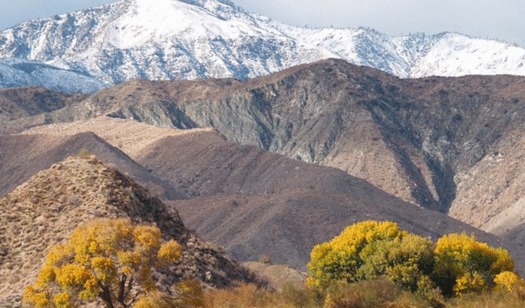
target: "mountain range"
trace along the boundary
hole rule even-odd
[[[1,122],[0,129],[3,133],[3,161],[0,192],[7,192],[23,182],[33,173],[81,149],[83,144],[102,159],[113,161],[115,156],[105,154],[104,148],[74,136],[88,133],[111,144],[134,160],[119,166],[180,212],[190,225],[206,238],[224,246],[228,252],[241,260],[252,260],[261,254],[271,254],[275,260],[299,268],[305,264],[312,245],[334,235],[344,226],[353,221],[368,218],[391,219],[428,236],[448,230],[467,230],[465,225],[445,221],[450,216],[510,241],[519,257],[525,232],[521,209],[525,189],[520,162],[525,153],[522,144],[525,92],[525,76],[477,76],[401,79],[378,70],[333,59],[294,67],[271,75],[243,81],[232,79],[211,79],[192,81],[131,81],[88,95],[66,95],[39,88],[21,88],[0,91],[0,102],[6,101],[6,121]],[[293,215],[303,222],[314,216],[324,222],[312,230],[294,222]],[[267,252],[265,243],[278,236],[281,246]],[[14,105],[12,97],[23,97],[28,103]],[[47,105],[45,96],[56,97],[57,105]],[[262,239],[265,230],[275,230],[274,236]],[[325,165],[336,169],[317,169],[309,164]],[[283,155],[292,161],[272,156],[265,151]],[[447,230],[446,224],[457,226]]]
[[[246,12],[229,1],[209,0],[121,0],[109,5],[43,19],[28,21],[0,32],[0,72],[0,86],[8,87],[32,84],[68,92],[94,92],[102,87],[137,79],[164,80],[171,79],[226,78],[246,79],[271,73],[300,64],[309,63],[328,58],[339,58],[354,64],[372,67],[403,78],[431,76],[458,76],[476,74],[492,75],[497,74],[525,75],[525,49],[503,42],[473,38],[455,33],[443,33],[435,35],[413,34],[396,37],[391,37],[368,28],[350,29],[323,28],[312,29],[289,26],[259,15]],[[69,80],[63,85],[57,80]]]
[[[34,278],[49,245],[62,241],[75,226],[96,217],[127,217],[135,222],[157,224],[167,236],[185,245],[184,261],[168,273],[159,273],[157,284],[167,288],[182,277],[196,279],[210,287],[230,286],[240,282],[265,283],[225,255],[240,261],[270,260],[304,271],[313,245],[334,238],[344,227],[361,220],[388,220],[398,222],[402,228],[434,240],[449,232],[466,232],[491,245],[509,248],[522,275],[525,270],[525,217],[522,210],[525,200],[525,178],[522,163],[525,156],[525,49],[502,42],[472,38],[454,33],[389,37],[371,29],[310,29],[291,26],[245,11],[228,0],[128,0],[78,12],[27,22],[0,32],[0,88],[0,135],[0,276],[10,278],[0,282],[0,306],[20,303],[20,289]],[[277,266],[294,280],[301,282],[305,275]],[[250,264],[250,268],[269,271],[269,266]]]
[[[347,225],[365,219],[396,221],[406,230],[434,239],[450,232],[468,232],[495,246],[504,246],[511,251],[521,271],[523,263],[523,247],[479,230],[446,215],[408,203],[338,169],[300,162],[253,146],[241,145],[226,140],[213,130],[192,129],[186,130],[164,129],[132,121],[101,116],[92,120],[58,124],[33,129],[22,134],[0,137],[3,159],[0,167],[1,193],[8,192],[0,202],[5,238],[0,238],[0,248],[7,253],[0,260],[0,270],[7,274],[14,267],[27,263],[26,255],[37,261],[17,276],[19,280],[0,283],[0,287],[10,290],[32,279],[46,248],[43,242],[27,241],[38,229],[39,238],[46,238],[48,244],[60,242],[76,224],[97,217],[129,217],[135,221],[155,223],[166,233],[187,244],[189,264],[183,274],[205,281],[205,270],[213,271],[216,286],[230,285],[232,278],[254,280],[234,263],[223,257],[219,252],[226,252],[239,261],[258,260],[264,256],[279,264],[285,264],[304,271],[312,246],[336,235]],[[208,244],[197,238],[192,242],[187,239],[196,237],[185,226],[216,245]],[[89,153],[87,158],[66,158],[78,152]],[[22,254],[37,245],[39,254]],[[198,266],[191,265],[191,258],[197,258]],[[154,198],[152,194],[162,197],[163,204]],[[138,138],[134,138],[136,131],[142,131]],[[104,164],[94,156],[104,159]],[[217,263],[209,260],[223,260]]]

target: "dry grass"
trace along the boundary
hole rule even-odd
[[[299,287],[303,286],[307,278],[307,274],[305,273],[289,267],[285,265],[275,265],[270,263],[258,262],[244,262],[243,265],[267,281],[271,287],[277,290],[281,290],[286,287],[289,286]],[[267,258],[261,258],[263,262],[270,257],[264,256]]]
[[[299,287],[289,286],[284,287],[282,291],[275,292],[259,289],[253,285],[244,285],[236,289],[214,290],[206,292],[204,297],[205,307],[213,308],[236,307],[301,307],[306,308],[311,307],[342,308],[346,307],[365,308],[375,308],[379,307],[398,308],[410,307],[419,308],[432,307],[431,303],[413,294],[402,291],[389,281],[385,280],[374,280],[354,284],[342,283],[336,284],[324,291],[303,286]]]
[[[432,299],[427,299],[412,293],[401,290],[391,282],[385,279],[377,279],[351,284],[342,282],[334,284],[325,290],[314,289],[303,286],[296,287],[288,286],[277,292],[260,289],[253,285],[244,285],[236,289],[212,290],[205,293],[204,298],[205,307],[209,308],[240,307],[299,307],[306,308],[311,307],[340,308],[350,307],[355,308],[404,308],[408,307],[415,308],[442,307],[479,308],[511,308],[525,307],[524,299],[504,291],[499,291],[478,295],[467,295],[459,298],[447,299],[436,297]]]
[[[447,303],[447,307],[462,308],[520,308],[525,307],[525,299],[505,291],[494,291],[494,292],[482,294],[477,294],[467,295],[457,298],[451,300]]]

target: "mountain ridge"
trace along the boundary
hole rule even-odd
[[[108,5],[23,23],[0,32],[0,57],[38,61],[60,68],[79,72],[109,85],[136,79],[166,80],[175,79],[220,78],[229,77],[243,79],[269,74],[300,64],[309,63],[328,58],[340,58],[354,64],[372,67],[405,78],[421,77],[434,75],[451,76],[478,74],[506,74],[525,75],[525,49],[502,42],[477,39],[455,33],[442,33],[435,35],[416,34],[405,36],[390,37],[374,30],[365,28],[349,29],[309,29],[286,25],[260,15],[248,13],[231,2],[214,0],[196,1],[159,0],[153,3],[140,0],[130,1],[123,0]]]
[[[395,221],[411,232],[436,239],[448,232],[465,232],[472,233],[492,245],[508,247],[518,261],[522,259],[522,247],[480,231],[445,215],[407,203],[362,180],[349,175],[337,169],[300,162],[253,146],[231,143],[212,130],[199,130],[156,137],[164,129],[151,127],[149,133],[154,141],[139,138],[133,145],[120,145],[123,151],[155,177],[164,181],[179,193],[174,196],[164,196],[164,202],[169,208],[182,216],[187,225],[208,240],[220,245],[237,260],[256,260],[265,254],[278,263],[285,263],[295,268],[304,270],[312,247],[336,235],[345,227],[353,222],[370,219]],[[13,137],[19,138],[32,136],[40,138],[51,135],[59,136],[94,133],[116,146],[137,128],[145,126],[130,120],[103,118],[38,128]],[[114,139],[106,128],[108,123],[132,129],[124,131],[120,139]],[[140,173],[135,173],[149,188],[153,183],[145,181]]]
[[[85,120],[101,115],[138,121],[161,127],[185,129],[212,127],[228,140],[247,145],[254,145],[298,160],[335,167],[362,179],[406,201],[450,214],[485,230],[508,236],[517,242],[521,237],[520,224],[512,214],[521,201],[522,181],[517,165],[522,153],[518,134],[523,128],[525,94],[523,77],[500,76],[431,77],[419,79],[402,79],[371,68],[352,65],[342,60],[333,59],[291,68],[274,74],[245,81],[230,79],[209,79],[197,81],[133,81],[106,89],[62,109],[32,117],[21,118],[17,121],[23,124],[14,131],[37,125]]]

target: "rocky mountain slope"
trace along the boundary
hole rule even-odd
[[[49,123],[86,119],[105,114],[113,117],[130,119],[163,127],[191,128],[213,127],[229,140],[257,146],[303,161],[336,167],[352,175],[366,180],[380,188],[407,201],[444,212],[491,232],[509,237],[519,242],[522,234],[522,220],[515,214],[521,203],[521,169],[517,168],[521,156],[520,135],[524,128],[525,78],[508,76],[469,76],[457,78],[430,78],[403,80],[370,68],[354,66],[339,60],[328,60],[317,63],[295,67],[272,75],[243,82],[232,79],[166,82],[134,81],[101,91],[83,100],[58,110],[18,120],[16,129]]]
[[[100,217],[114,218],[126,217],[137,223],[158,225],[165,237],[179,241],[184,247],[183,259],[175,266],[161,275],[159,283],[165,289],[182,277],[199,279],[205,284],[213,286],[224,286],[251,279],[246,271],[237,264],[227,258],[212,245],[202,240],[186,228],[175,210],[170,211],[157,199],[150,196],[149,192],[118,171],[107,167],[94,156],[88,157],[70,158],[39,173],[0,200],[0,208],[3,213],[0,217],[0,275],[5,278],[0,283],[0,305],[4,306],[16,300],[25,285],[30,284],[36,276],[49,247],[66,239],[68,235],[78,224]]]
[[[222,0],[120,0],[110,5],[23,23],[0,32],[0,57],[30,60],[69,70],[68,80],[77,80],[81,77],[70,75],[76,72],[93,77],[108,85],[139,79],[191,79],[213,77],[220,78],[231,77],[241,79],[269,74],[298,64],[309,63],[328,58],[339,58],[355,64],[373,67],[404,78],[436,75],[445,76],[457,76],[473,74],[506,74],[525,75],[525,49],[502,42],[477,39],[455,33],[445,33],[429,36],[418,34],[399,37],[390,37],[370,29],[310,29],[288,26],[259,15],[247,13],[229,1]],[[45,79],[37,79],[45,86],[57,86],[56,80],[63,80],[67,72],[54,70],[47,67],[30,74],[34,77],[45,75]],[[76,88],[83,91],[94,90],[101,85],[84,77],[76,86],[89,83],[89,87]],[[18,80],[15,73],[12,81],[4,80],[3,84],[28,84]],[[32,62],[31,67],[39,67],[36,62]]]
[[[73,102],[82,100],[86,96],[80,95],[66,95],[40,87],[33,87],[20,89],[21,88],[0,89],[0,117],[6,121],[17,120],[24,117],[34,116],[60,109]]]
[[[303,270],[309,258],[309,253],[315,244],[330,239],[351,223],[365,219],[391,220],[396,221],[406,229],[435,239],[445,233],[464,231],[477,234],[478,238],[496,245],[509,247],[521,265],[522,247],[508,243],[450,218],[443,214],[406,203],[362,180],[353,177],[337,169],[318,166],[294,160],[250,146],[245,146],[229,142],[213,131],[199,131],[167,135],[162,133],[165,129],[151,127],[147,129],[141,124],[129,120],[99,118],[87,121],[51,125],[34,129],[24,133],[34,136],[50,135],[65,136],[90,131],[113,143],[120,142],[112,137],[115,133],[107,129],[111,122],[123,140],[139,127],[149,134],[150,138],[139,137],[134,143],[122,143],[119,147],[156,177],[163,180],[179,194],[173,198],[165,198],[165,202],[173,209],[177,209],[188,226],[215,243],[222,245],[226,251],[238,260],[257,260],[265,254],[276,263],[282,263]],[[119,127],[129,127],[121,131]]]

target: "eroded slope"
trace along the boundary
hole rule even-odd
[[[183,278],[195,278],[210,286],[221,286],[230,285],[237,281],[245,281],[249,279],[245,270],[222,254],[212,245],[202,240],[184,226],[176,211],[168,212],[166,208],[158,199],[151,197],[148,191],[138,185],[129,178],[114,169],[109,168],[96,158],[92,156],[83,158],[70,158],[39,173],[0,200],[0,209],[3,213],[0,217],[0,276],[9,278],[0,283],[0,303],[6,304],[17,299],[24,287],[34,279],[50,246],[63,241],[78,224],[100,217],[112,218],[123,217],[129,218],[136,223],[156,224],[167,238],[176,240],[184,245],[184,253],[180,262],[174,267],[158,276],[160,286],[167,291],[176,280]]]

